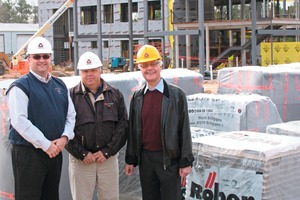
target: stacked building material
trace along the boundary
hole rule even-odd
[[[210,94],[199,93],[187,96],[188,104],[188,109],[190,120],[190,127],[197,127],[209,129],[217,131],[234,131],[245,130],[250,131],[265,132],[267,124],[268,125],[282,122],[280,115],[279,115],[275,104],[267,97],[255,94]]]
[[[270,200],[299,199],[300,193],[298,186],[300,182],[300,171],[298,170],[300,166],[300,137],[294,137],[245,131],[237,131],[233,132],[226,132],[207,137],[200,137],[197,141],[193,141],[199,144],[194,146],[193,151],[197,154],[192,173],[188,176],[185,200],[202,199],[225,199]]]
[[[204,92],[203,85],[203,76],[200,74],[194,71],[186,69],[165,69],[161,71],[161,76],[169,83],[175,84],[180,87],[185,91],[186,95],[189,95]],[[116,74],[112,73],[106,74],[102,74],[102,78],[108,82],[108,83],[117,88],[121,91],[124,96],[125,102],[128,109],[129,107],[130,99],[131,99],[133,92],[140,88],[145,82],[145,81],[140,71],[134,72],[128,72]],[[77,76],[71,77],[60,77],[66,84],[69,89],[79,83],[81,77]],[[6,87],[11,84],[12,80],[8,80],[4,83]],[[1,83],[0,81],[0,88],[3,88]]]
[[[11,145],[9,141],[8,140],[9,120],[8,109],[6,99],[6,97],[3,92],[0,92],[0,119],[1,123],[0,132],[0,156],[1,164],[4,167],[0,167],[0,199],[4,199],[2,197],[8,198],[6,199],[12,199],[9,197],[14,197],[13,192],[14,192],[13,183],[14,182],[13,177],[12,167],[11,160]]]
[[[0,140],[0,160],[4,162],[0,162],[0,200],[2,194],[9,196],[13,196],[14,191],[13,186],[13,179],[11,159],[11,145],[8,139],[9,115],[5,93],[10,84],[15,80],[10,79],[8,80],[0,81],[0,88],[2,92],[0,96],[1,111],[0,116],[1,126],[0,130],[2,134]],[[162,71],[162,77],[168,82],[179,86],[188,94],[195,94],[203,91],[203,79],[202,75],[193,71],[185,69],[167,69]],[[141,87],[144,82],[141,72],[132,72],[116,74],[102,74],[102,78],[112,85],[118,88],[123,94],[127,108],[128,110],[131,97],[134,91]],[[139,182],[139,176],[138,169],[132,176],[127,176],[124,174],[125,158],[125,147],[121,149],[119,156],[120,176],[120,199],[125,200],[141,200],[141,190]],[[71,199],[68,174],[68,152],[63,151],[63,161],[62,174],[60,188],[60,199]],[[72,77],[61,77],[61,78],[69,89],[80,82],[80,76],[74,76]]]
[[[202,128],[196,127],[190,127],[191,132],[192,140],[193,141],[200,137],[206,136],[210,136],[218,133],[219,132],[209,129]]]
[[[290,67],[255,67],[251,66],[241,67],[224,68],[218,71],[218,94],[253,93],[270,97],[277,107],[279,113],[281,117],[284,122],[296,120],[300,120],[300,102],[299,98],[300,94],[300,80],[299,82],[300,69],[292,66]]]
[[[272,134],[282,135],[293,136],[299,137],[300,135],[300,128],[299,130],[300,125],[300,121],[290,121],[288,122],[275,124],[269,125],[267,126],[266,131],[267,133]]]

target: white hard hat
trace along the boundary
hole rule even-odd
[[[51,54],[53,53],[51,44],[50,43],[48,40],[40,36],[33,38],[29,43],[27,49],[27,54]]]
[[[81,55],[78,62],[77,69],[81,70],[92,69],[102,67],[102,63],[98,56],[94,53],[89,51]]]

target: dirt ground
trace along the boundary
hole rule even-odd
[[[207,93],[212,94],[210,93],[214,94],[217,94],[218,83],[217,80],[204,80],[203,83],[204,92]]]

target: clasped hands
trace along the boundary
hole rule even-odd
[[[48,148],[46,152],[50,158],[54,158],[55,157],[64,149],[66,144],[67,144],[68,140],[69,139],[65,136],[62,136],[62,137],[52,141],[51,140],[51,144],[49,148]]]
[[[93,162],[104,163],[102,162],[106,161],[106,158],[101,151],[98,151],[94,153],[89,152],[84,158],[83,163],[85,164],[89,164]]]

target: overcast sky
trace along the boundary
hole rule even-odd
[[[37,7],[38,1],[39,0],[26,0],[28,4],[32,5],[36,5]]]

